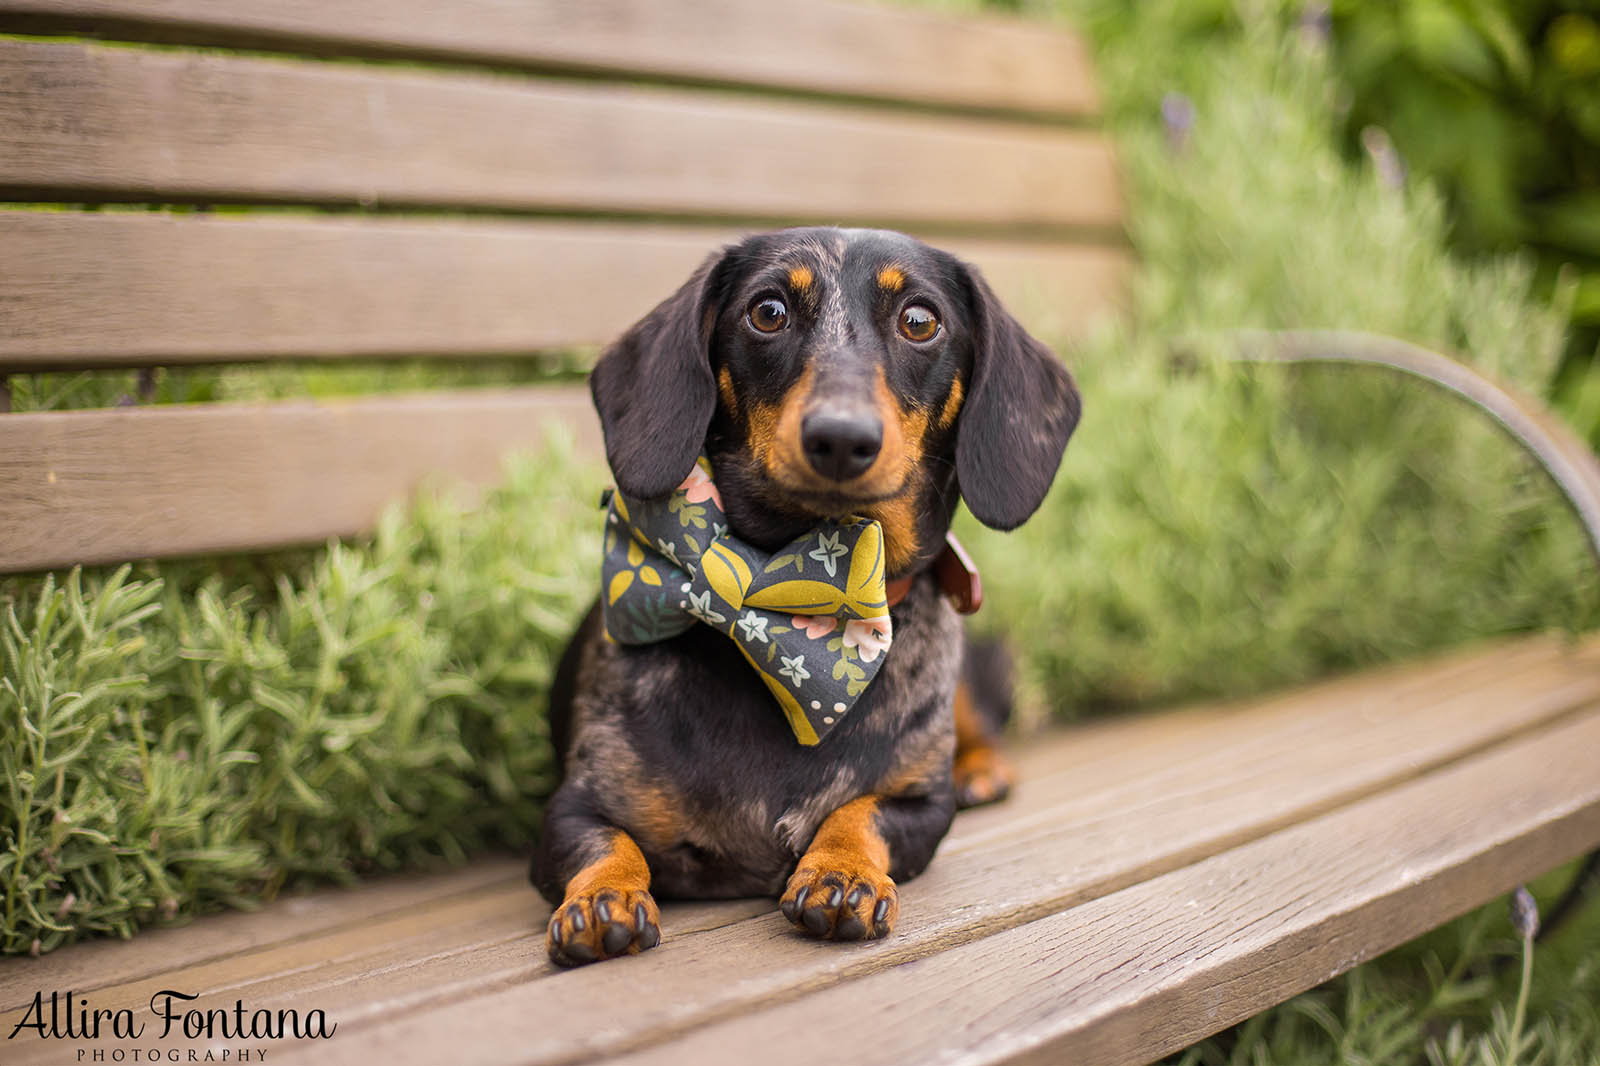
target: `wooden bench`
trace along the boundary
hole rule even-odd
[[[671,291],[712,248],[748,229],[809,220],[912,228],[981,263],[1004,298],[1036,309],[1029,323],[1045,334],[1069,334],[1119,294],[1130,258],[1116,231],[1122,211],[1109,145],[1090,127],[1094,93],[1076,40],[1032,27],[827,4],[773,32],[767,7],[740,0],[677,6],[646,0],[505,5],[497,0],[267,4],[211,0],[0,2],[0,29],[405,61],[341,62],[39,40],[0,40],[0,198],[64,207],[0,214],[0,372],[256,360],[502,356],[605,343]],[[278,546],[359,532],[429,470],[476,480],[495,477],[506,448],[538,442],[543,421],[559,418],[594,439],[586,392],[578,387],[239,409],[196,408],[29,415],[0,423],[0,494],[26,503],[0,510],[0,571]],[[293,205],[294,211],[189,214],[82,209],[82,205]]]
[[[49,209],[0,209],[0,373],[297,359],[515,356],[602,343],[672,289],[709,247],[744,229],[807,221],[898,225],[974,258],[1034,331],[1059,339],[1117,300],[1129,266],[1112,155],[1094,124],[1094,87],[1075,39],[1043,25],[817,2],[776,16],[759,0],[452,1],[0,0],[0,70],[0,199]],[[0,1024],[8,1034],[37,992],[72,990],[101,1009],[141,1011],[162,988],[202,994],[204,1005],[325,1011],[338,1033],[319,1041],[145,1040],[163,1052],[264,1046],[274,1061],[515,1062],[1145,1062],[1250,1016],[1600,843],[1600,643],[1537,637],[1320,685],[1255,704],[1202,707],[1063,730],[1021,752],[1022,787],[1009,803],[963,814],[928,873],[904,887],[901,926],[882,944],[822,945],[795,936],[768,900],[665,906],[663,946],[639,959],[556,973],[541,954],[547,908],[526,885],[520,858],[486,858],[452,875],[386,880],[0,965]],[[490,480],[505,450],[537,442],[547,421],[567,422],[592,449],[596,434],[581,386],[249,405],[157,406],[0,416],[0,572],[282,546],[359,533],[427,472]],[[1600,516],[1600,478],[1589,455],[1529,406],[1467,374],[1449,383],[1543,453],[1585,515]],[[1373,360],[1438,377],[1455,373],[1435,356],[1356,337],[1246,338],[1246,355]],[[9,1041],[6,1063],[53,1063],[118,1042]],[[260,210],[123,211],[119,204]]]

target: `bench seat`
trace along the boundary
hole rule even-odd
[[[321,1011],[339,1027],[329,1040],[227,1041],[139,1040],[162,1049],[265,1047],[275,1063],[797,1062],[1141,1063],[1182,1048],[1423,932],[1600,843],[1600,641],[1538,636],[1340,679],[1246,704],[1215,704],[1055,730],[1018,751],[1023,784],[1009,803],[962,813],[927,874],[903,887],[901,924],[887,942],[853,945],[814,943],[794,933],[769,900],[665,905],[662,947],[643,956],[562,972],[544,960],[543,931],[549,908],[526,883],[520,858],[485,858],[460,871],[279,900],[256,913],[219,915],[124,942],[90,942],[0,968],[0,1021],[9,1033],[37,991],[70,990],[96,1008],[148,1010],[152,995],[167,988],[201,996],[196,1005]],[[73,1061],[62,1043],[24,1032],[6,1048],[8,1065]],[[87,1049],[132,1046],[105,1039],[72,1045]]]
[[[159,368],[247,363],[510,359],[556,371],[587,358],[678,284],[707,252],[742,232],[796,222],[904,227],[973,260],[1032,331],[1057,343],[1082,334],[1122,303],[1133,264],[1115,158],[1081,42],[1047,23],[815,0],[774,27],[766,0],[452,0],[0,0],[0,574],[303,545],[369,531],[382,509],[431,477],[493,482],[505,453],[535,444],[558,422],[592,455],[597,427],[580,383],[261,403],[153,404]],[[453,873],[381,880],[29,958],[0,959],[3,1063],[218,1061],[397,1063],[1150,1061],[1282,1001],[1600,843],[1600,644],[1538,636],[1335,681],[1246,705],[1219,704],[1084,726],[1032,738],[1018,756],[1024,784],[1009,803],[962,814],[929,872],[904,887],[899,928],[881,944],[821,945],[794,934],[771,900],[665,906],[662,947],[641,957],[560,973],[543,958],[547,907],[527,885],[521,858],[483,858]],[[1245,358],[1371,363],[1421,376],[1475,404],[1541,459],[1600,546],[1600,466],[1560,425],[1439,356],[1367,337],[1310,335],[1242,339]],[[161,1038],[149,1005],[164,989],[196,996],[199,1008],[321,1011],[337,1030],[325,1041]],[[115,408],[10,412],[9,376],[75,370],[107,379],[137,369],[137,394]],[[142,1040],[54,1040],[16,1026],[54,993],[147,1023]]]

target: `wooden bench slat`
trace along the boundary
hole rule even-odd
[[[308,970],[297,960],[316,953],[302,944],[257,956],[266,966],[247,996],[276,1007],[336,1006],[350,1015],[350,1040],[316,1048],[318,1060],[371,1054],[377,1039],[398,1062],[439,1053],[441,1040],[469,1025],[482,1035],[482,1060],[554,1061],[631,1046],[733,1012],[870,972],[1112,892],[1386,788],[1560,717],[1600,695],[1600,642],[1575,651],[1545,638],[1418,667],[1347,679],[1241,710],[1181,713],[1175,743],[1167,716],[1090,732],[1074,768],[1074,738],[1067,734],[1046,761],[1055,771],[1025,781],[1015,803],[963,816],[929,872],[905,887],[902,926],[890,941],[864,950],[812,944],[791,935],[766,903],[761,917],[683,936],[669,907],[663,947],[642,961],[592,968],[546,982],[539,958],[542,904],[519,915],[512,909],[470,956],[439,937],[398,957],[374,942],[370,961],[384,960],[376,975],[357,956]],[[637,1005],[625,1022],[609,1016],[597,1029],[592,1007],[624,994]],[[137,1005],[141,996],[127,988],[99,991],[96,1003]],[[161,978],[177,986],[205,982],[200,971],[170,970]],[[1080,772],[1121,751],[1120,774]],[[536,995],[523,985],[539,978]]]
[[[738,1010],[879,969],[902,959],[981,936],[1210,855],[1238,840],[1382,789],[1554,719],[1600,693],[1600,642],[1575,651],[1545,637],[1428,663],[1356,676],[1240,709],[1210,708],[1101,726],[1053,740],[1033,764],[1015,803],[964,815],[929,873],[905,888],[906,919],[893,941],[867,950],[816,945],[794,938],[761,900],[724,923],[668,905],[665,945],[643,962],[593,968],[552,981],[539,951],[544,906],[514,884],[483,889],[475,903],[445,898],[408,918],[414,934],[397,938],[391,923],[375,922],[368,936],[352,926],[255,952],[245,961],[213,960],[164,970],[94,993],[96,1005],[142,1007],[156,986],[179,987],[283,1007],[323,1006],[346,1027],[342,1039],[314,1049],[317,1061],[357,1061],[393,1028],[412,1027],[401,1041],[425,1058],[470,1021],[474,1032],[510,1026],[503,1042],[484,1051],[538,1061],[625,1047]],[[617,980],[640,1006],[629,1026],[608,1017],[598,1034],[585,1008],[615,1000]],[[70,950],[30,965],[30,980],[45,983]],[[1083,773],[1121,751],[1121,775]],[[1013,832],[998,831],[994,818],[1014,820]]]
[[[527,860],[484,856],[463,868],[435,874],[392,875],[351,887],[284,896],[256,911],[215,914],[188,925],[142,931],[135,944],[113,939],[91,940],[37,959],[18,958],[0,970],[0,1012],[20,1009],[33,998],[42,976],[50,987],[87,991],[136,980],[237,953],[253,951],[292,940],[311,938],[397,912],[427,909],[442,901],[514,883],[526,886]]]
[[[1002,121],[877,111],[841,105],[743,98],[719,92],[578,83],[488,75],[7,40],[0,49],[0,195],[39,200],[129,199],[312,203],[697,215],[927,225],[1042,227],[1119,225],[1121,206],[1110,148],[1099,133]]]
[[[280,946],[315,938],[320,943],[404,911],[433,915],[462,898],[502,894],[513,887],[511,906],[501,913],[494,912],[483,941],[466,938],[457,929],[422,938],[422,950],[439,954],[473,953],[467,973],[478,977],[501,961],[493,956],[504,939],[530,939],[548,912],[527,881],[527,859],[483,857],[460,869],[440,874],[389,877],[356,885],[282,897],[257,911],[210,915],[186,925],[143,931],[134,944],[116,940],[93,940],[35,959],[21,959],[0,973],[0,1014],[24,1009],[39,987],[70,988],[98,999],[103,989],[119,1001],[131,999],[123,989],[154,978],[187,973],[240,953],[251,953],[256,972],[264,977],[283,972],[265,953]],[[1091,748],[1081,736],[1054,736],[1016,752],[1013,760],[1031,787],[1022,795],[1021,808],[1036,807],[1046,794],[1039,785],[1065,772],[1062,766]],[[716,905],[707,918],[725,924],[771,909],[770,901],[750,901],[751,907]],[[1425,679],[1430,682],[1474,665],[1483,670],[1481,648],[1468,661],[1427,664]],[[1546,661],[1555,649],[1548,642],[1534,641],[1518,649],[1519,655],[1495,660],[1494,670],[1503,671],[1533,652]],[[378,945],[382,956],[418,964],[419,943],[412,940]],[[691,906],[667,903],[668,921],[677,936],[693,925]],[[518,962],[539,961],[538,952],[525,945],[506,953]],[[982,812],[971,812],[957,826],[955,835],[982,822]],[[429,979],[439,979],[439,968],[430,960]],[[374,955],[366,955],[371,970],[379,967]]]
[[[669,6],[657,0],[587,0],[577,4],[555,0],[456,0],[448,6],[421,0],[276,0],[268,5],[235,0],[0,0],[0,25],[46,32],[94,32],[131,39],[295,50],[334,55],[375,55],[731,83],[966,108],[985,108],[1055,115],[1085,115],[1098,110],[1098,93],[1078,38],[1045,22],[945,14],[811,0],[802,19],[763,0],[706,0]]]
[[[0,371],[278,358],[522,355],[539,349],[606,343],[677,288],[706,254],[740,236],[738,229],[552,221],[313,216],[191,216],[113,212],[0,211]],[[1041,336],[1056,339],[1078,333],[1122,293],[1132,262],[1126,248],[959,239],[939,243],[982,266],[995,288]]]
[[[1286,710],[1287,732],[1271,757],[1235,770],[1226,733],[1161,767],[1055,807],[1047,817],[1032,818],[1026,832],[943,847],[929,871],[902,890],[902,921],[890,941],[858,948],[816,944],[796,935],[776,913],[688,938],[666,938],[646,964],[587,968],[541,985],[535,997],[515,985],[423,1011],[413,1000],[345,1045],[299,1049],[312,1062],[356,1062],[363,1053],[396,1063],[425,1062],[468,1025],[481,1033],[462,1062],[560,1063],[656,1044],[667,1035],[792,998],[799,992],[861,977],[1137,884],[1403,781],[1492,741],[1565,714],[1600,693],[1600,648],[1592,646],[1568,666],[1547,665],[1506,682],[1492,681],[1352,731],[1349,719],[1307,738]],[[625,1018],[597,1018],[591,1005],[616,1002],[621,996],[634,1005]],[[302,1000],[306,1005],[331,994],[325,989]]]
[[[293,987],[307,1011],[311,1000],[349,1031],[375,1016],[405,1009],[412,998],[434,1003],[450,998],[457,985],[476,991],[555,976],[539,944],[533,942],[527,929],[548,919],[549,910],[523,877],[519,883],[503,884],[408,911],[393,913],[316,938],[295,940],[264,951],[240,951],[174,972],[157,973],[100,991],[76,989],[98,1009],[130,1009],[145,1022],[151,1024],[150,999],[166,988],[225,1001],[264,1002],[266,998],[288,1002],[283,986]],[[672,908],[674,926],[686,937],[736,924],[772,909],[769,900],[744,900],[712,903],[683,903]],[[23,1045],[16,1057],[8,1047],[7,1066],[50,1063],[52,1048]],[[425,965],[427,983],[401,990],[394,979],[397,971],[413,971]],[[4,1013],[10,1032],[20,1014],[14,1011]]]
[[[1061,806],[1090,794],[1119,790],[1182,762],[1198,741],[1211,750],[1236,751],[1257,742],[1272,752],[1309,733],[1311,741],[1321,734],[1347,727],[1353,706],[1363,718],[1381,718],[1394,709],[1407,710],[1420,700],[1438,701],[1474,690],[1492,679],[1526,685],[1511,679],[1549,670],[1567,654],[1553,638],[1533,638],[1490,649],[1475,648],[1440,659],[1376,669],[1242,706],[1226,704],[1102,721],[1044,736],[1014,754],[1024,784],[1008,803],[962,813],[944,845],[944,851],[967,848],[1017,832],[1032,823],[1059,820]],[[192,941],[141,940],[138,952],[103,943],[83,945],[26,965],[50,983],[127,1000],[119,985],[159,973],[176,982],[227,953]],[[500,939],[520,935],[527,943],[511,949],[492,948],[477,956],[475,976],[492,983],[500,979],[499,967],[521,968],[537,949],[545,907],[528,890],[524,898],[534,912],[508,915]],[[268,957],[268,948],[304,939],[296,922],[286,922],[278,940],[266,939],[268,930],[251,928],[252,939],[241,946],[256,950],[254,967],[261,978],[301,975],[303,967],[281,964]],[[481,885],[464,870],[461,894],[439,890],[414,905],[432,913],[466,891],[501,890],[515,882],[527,890],[523,868]],[[310,907],[355,917],[344,908],[360,889],[331,892],[329,901],[289,901],[284,908]],[[97,968],[132,955],[153,957],[121,979],[115,971],[71,966],[82,956],[91,956]],[[23,985],[0,982],[0,1011],[21,1006]],[[428,937],[430,951],[455,950],[464,946],[454,937]],[[342,935],[358,922],[329,922],[319,936]],[[204,925],[218,927],[258,916],[232,916],[209,919]],[[678,907],[668,904],[666,920],[676,936]],[[309,975],[319,989],[329,987],[326,973]],[[381,883],[373,888],[376,904],[390,887]],[[183,931],[162,931],[149,935],[181,939]],[[429,964],[424,978],[432,984],[439,976]],[[384,941],[373,946],[387,955],[391,945]],[[145,972],[159,958],[155,972]]]
[[[1581,717],[1333,813],[1103,898],[983,940],[688,1035],[617,1060],[638,1066],[653,1063],[811,1063],[836,1057],[867,1066],[922,1061],[961,1064],[1073,1062],[1082,1066],[1126,1066],[1159,1058],[1329,979],[1600,843],[1600,776],[1594,772],[1594,752],[1600,749],[1600,708]],[[807,1041],[773,1041],[772,1033],[810,1032]],[[370,1047],[389,1046],[380,1032]]]
[[[507,450],[539,444],[552,422],[570,426],[582,446],[597,453],[599,429],[585,387],[491,389],[355,400],[251,405],[204,405],[5,415],[0,423],[0,573],[155,556],[253,550],[305,543],[369,530],[386,506],[411,494],[422,480],[440,476],[477,483],[498,479]]]

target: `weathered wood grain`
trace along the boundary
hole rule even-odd
[[[474,219],[441,220],[296,216],[182,216],[108,212],[0,212],[0,371],[299,357],[315,358],[504,355],[607,342],[675,290],[705,256],[742,235],[730,228]],[[1030,328],[1053,341],[1074,335],[1116,302],[1130,273],[1131,257],[1124,248],[968,240],[939,242],[976,263]]]
[[[389,913],[312,938],[293,939],[270,947],[221,955],[196,965],[158,972],[103,988],[74,987],[98,1009],[131,1010],[139,1022],[159,1024],[150,1011],[152,997],[169,987],[229,1004],[236,999],[287,1007],[292,999],[302,1010],[323,1009],[346,1030],[372,1017],[402,1013],[414,1004],[437,1005],[467,993],[540,982],[560,974],[545,958],[542,932],[551,910],[524,877],[408,910]],[[773,907],[768,900],[666,904],[662,916],[682,937],[738,923]],[[60,1046],[8,1046],[7,1066],[46,1063],[60,1055]],[[22,1013],[13,1009],[0,1015],[9,1033]],[[163,1050],[182,1045],[166,1040]],[[40,984],[27,991],[29,1000]]]
[[[269,4],[230,0],[0,0],[0,25],[51,32],[93,32],[127,39],[269,48],[337,55],[373,55],[716,82],[902,101],[938,106],[1076,116],[1097,111],[1099,94],[1078,38],[1040,20],[945,15],[935,12],[810,0],[802,17],[761,0],[709,0],[672,4],[649,0],[457,0],[447,6],[422,0],[276,0]]]
[[[401,911],[424,909],[443,901],[517,883],[526,884],[526,860],[484,856],[469,867],[438,874],[384,877],[355,886],[282,897],[256,911],[217,914],[184,925],[141,932],[136,942],[109,939],[90,941],[38,958],[9,958],[0,973],[0,1012],[20,1009],[40,987],[89,991],[276,944],[324,934]]]
[[[440,477],[481,483],[498,478],[507,451],[539,444],[552,424],[567,425],[590,455],[599,453],[599,429],[584,387],[489,390],[263,405],[205,405],[6,415],[0,425],[0,573],[155,556],[193,555],[286,546],[368,531],[386,506],[410,495],[424,480]]]
[[[1238,846],[1372,797],[1389,795],[1443,766],[1482,758],[1554,723],[1594,717],[1580,707],[1600,696],[1600,643],[1575,649],[1541,638],[1341,680],[1240,708],[1220,706],[1103,725],[1061,736],[1027,755],[1029,777],[1013,803],[963,816],[929,873],[904,887],[902,928],[884,945],[818,945],[792,935],[767,901],[668,910],[664,946],[639,959],[555,975],[540,957],[543,905],[522,885],[499,882],[375,918],[260,947],[234,959],[222,953],[146,971],[94,991],[96,1005],[141,1007],[158,987],[179,987],[230,1002],[327,1009],[342,1023],[339,1038],[326,1044],[273,1050],[297,1061],[425,1061],[566,1061],[652,1045],[747,1012],[780,1006],[815,989],[851,990],[900,964],[977,940],[971,951],[1085,899],[1116,899]],[[35,964],[41,982],[73,955],[72,948]],[[143,942],[116,947],[143,954]],[[610,1010],[621,996],[629,1011]]]
[[[616,1061],[630,1063],[806,1063],[838,1057],[866,1066],[933,1061],[951,1064],[1036,1063],[1124,1066],[1152,1061],[1337,975],[1600,843],[1600,776],[1594,772],[1594,752],[1600,749],[1600,708],[1580,718],[1490,751],[1359,803],[1114,894],[992,937],[654,1046]],[[809,1032],[807,1041],[774,1041],[772,1033]]]
[[[1291,705],[1271,721],[1251,720],[1245,730],[1224,729],[1141,767],[1136,737],[1125,746],[1130,762],[1123,780],[1085,784],[1083,793],[1018,816],[1015,825],[950,839],[926,874],[903,888],[901,925],[888,942],[859,945],[821,945],[797,936],[775,912],[689,937],[667,937],[660,948],[639,960],[588,968],[540,984],[537,996],[515,985],[488,990],[430,1009],[413,994],[427,984],[426,966],[397,980],[407,1010],[363,1019],[348,1042],[298,1050],[318,1062],[344,1062],[375,1055],[394,1062],[422,1062],[469,1026],[478,1034],[470,1046],[452,1052],[463,1062],[565,1063],[657,1043],[667,1036],[882,970],[1000,932],[1199,861],[1283,827],[1385,789],[1554,719],[1600,695],[1600,648],[1498,677],[1463,678],[1460,690],[1394,707],[1378,688],[1308,734]],[[593,1009],[621,997],[632,1005],[625,1014]],[[285,1004],[315,1002],[285,987]]]
[[[277,904],[258,914],[222,916],[182,929],[144,934],[136,943],[88,943],[24,964],[0,983],[0,1010],[17,1010],[37,987],[70,987],[108,1002],[139,1004],[127,989],[158,977],[167,984],[207,988],[230,953],[248,950],[251,994],[340,1006],[339,1017],[357,1025],[415,1004],[438,1004],[444,994],[501,987],[540,969],[543,907],[528,889],[520,862],[491,862],[442,877],[420,879],[410,894],[407,880],[380,882],[363,891],[329,892]],[[1347,724],[1354,706],[1364,718],[1382,719],[1390,710],[1475,689],[1489,680],[1543,675],[1569,655],[1555,639],[1535,638],[1489,649],[1476,648],[1436,660],[1370,671],[1246,705],[1221,705],[1105,721],[1036,738],[1014,754],[1024,783],[1010,803],[963,813],[945,844],[945,855],[1059,816],[1060,805],[1155,772],[1165,772],[1198,742],[1225,751],[1261,735],[1288,744],[1289,715],[1299,733],[1335,730]],[[431,919],[425,930],[397,939],[386,921],[403,909]],[[666,934],[675,941],[697,929],[685,908],[670,904],[664,912]],[[713,911],[725,925],[772,909],[770,900]],[[323,945],[318,966],[305,964],[303,940]],[[441,920],[448,911],[463,911],[467,922]],[[361,900],[370,899],[370,913],[360,913]],[[337,940],[346,945],[337,952],[326,946]]]
[[[622,213],[1035,228],[1120,225],[1121,201],[1109,146],[1099,133],[993,120],[880,112],[842,105],[754,99],[716,92],[505,77],[0,39],[0,195],[40,200],[128,199],[314,203]]]
[[[1208,733],[1213,744],[1224,747],[1291,711],[1302,720],[1347,713],[1351,705],[1380,716],[1385,706],[1403,706],[1427,692],[1437,696],[1474,687],[1488,678],[1544,670],[1566,654],[1554,638],[1536,637],[1492,648],[1474,647],[1438,659],[1374,669],[1246,704],[1216,704],[1095,721],[1033,738],[1010,753],[1023,782],[1009,803],[963,812],[947,840],[946,849],[990,835],[1053,810],[1057,804],[1127,776],[1170,764],[1177,752]],[[0,1010],[18,1010],[37,987],[69,987],[89,993],[159,974],[175,974],[232,954],[344,931],[401,910],[432,910],[444,901],[526,884],[524,859],[485,859],[450,874],[395,878],[281,899],[255,912],[216,915],[184,926],[143,932],[134,943],[107,940],[86,942],[0,971]],[[522,914],[511,920],[510,931],[531,934],[539,931]],[[681,934],[675,907],[669,907],[666,918],[670,935]],[[454,941],[434,937],[431,949],[454,949]],[[274,975],[270,965],[260,965],[262,977]]]

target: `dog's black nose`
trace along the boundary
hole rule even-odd
[[[816,472],[832,480],[845,481],[861,475],[870,467],[879,453],[882,444],[883,428],[881,421],[874,415],[817,412],[804,417],[801,429],[801,444],[807,460]]]

